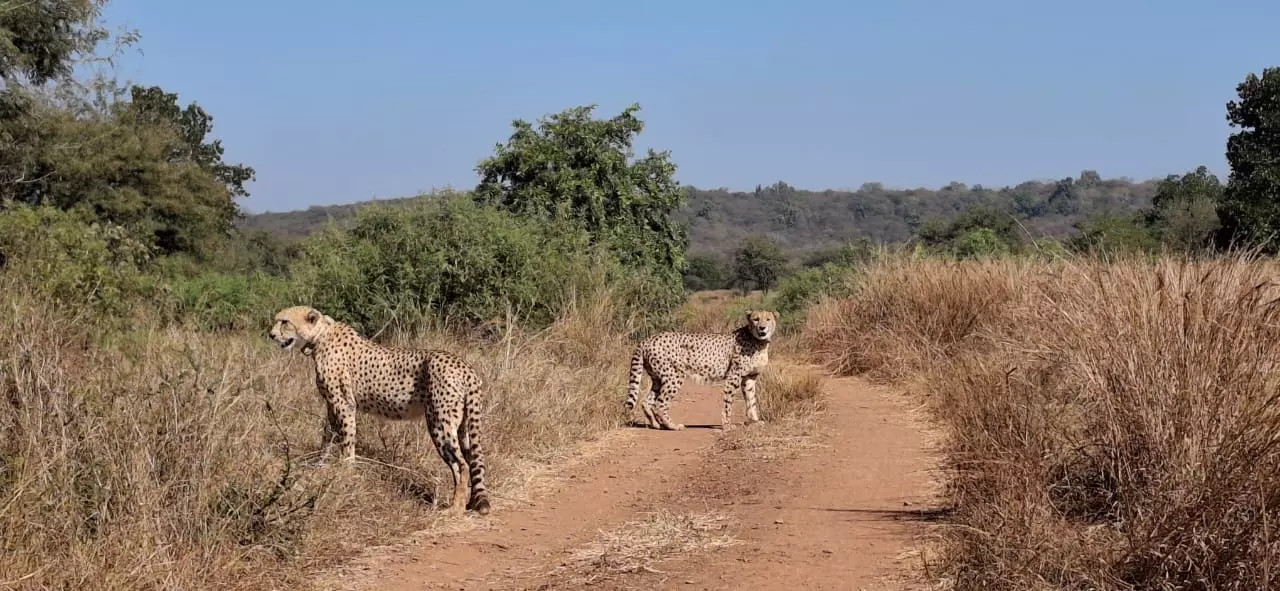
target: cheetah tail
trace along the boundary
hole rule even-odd
[[[644,352],[642,346],[637,345],[635,349],[631,360],[628,387],[628,393],[627,398],[624,404],[624,408],[627,413],[632,412],[638,401],[644,370]]]
[[[486,470],[482,442],[482,412],[478,390],[472,394],[465,403],[462,424],[463,436],[459,439],[463,444],[461,450],[469,469],[470,487],[470,498],[467,508],[474,510],[481,515],[488,514],[490,507],[485,480]]]

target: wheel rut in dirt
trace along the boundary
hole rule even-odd
[[[913,553],[936,496],[928,430],[902,397],[852,378],[828,379],[825,386],[825,410],[803,423],[754,425],[726,433],[719,429],[720,387],[714,384],[688,384],[672,408],[672,418],[687,425],[681,432],[631,428],[614,433],[562,475],[554,487],[531,504],[499,510],[479,521],[478,527],[462,533],[437,536],[408,551],[381,560],[344,588],[401,590],[442,589],[574,589],[578,588],[739,589],[914,589],[919,562]],[[590,581],[564,565],[572,552],[597,539],[603,531],[641,518],[656,510],[678,515],[713,512],[727,517],[733,544],[711,550],[667,557],[629,573],[616,573]],[[733,450],[736,436],[752,442],[749,451]]]

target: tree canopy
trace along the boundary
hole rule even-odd
[[[760,237],[750,237],[743,242],[734,254],[734,274],[735,284],[745,291],[752,286],[766,292],[775,287],[784,274],[788,260],[774,240]]]
[[[96,22],[107,0],[0,0],[0,79],[8,86],[19,84],[25,80],[36,85],[70,76],[77,61],[92,53],[99,44],[108,37],[106,30]]]
[[[674,177],[675,169],[668,152],[649,150],[643,158],[634,158],[633,142],[645,125],[636,116],[640,105],[631,105],[611,119],[593,119],[594,105],[570,108],[539,120],[537,126],[522,120],[513,121],[514,130],[507,142],[496,146],[495,154],[477,165],[480,180],[473,195],[477,202],[525,216],[570,220],[587,231],[594,243],[608,247],[625,266],[653,273],[674,290],[679,290],[688,241],[686,228],[673,217],[684,204],[684,195]]]
[[[1251,73],[1237,87],[1238,99],[1227,103],[1227,119],[1231,127],[1240,129],[1229,137],[1225,154],[1232,170],[1218,210],[1223,223],[1222,242],[1241,241],[1257,244],[1266,244],[1266,249],[1273,252],[1280,249],[1276,241],[1280,234],[1280,66],[1264,69],[1261,76]]]

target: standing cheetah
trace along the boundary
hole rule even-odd
[[[643,375],[647,372],[652,382],[651,389],[642,405],[649,427],[671,430],[684,429],[684,424],[673,424],[669,416],[670,405],[687,375],[696,375],[708,380],[724,380],[723,398],[722,429],[731,430],[730,419],[735,391],[741,388],[745,400],[747,423],[760,421],[755,394],[758,375],[768,363],[768,348],[776,329],[776,315],[769,311],[746,311],[747,324],[728,334],[667,332],[650,336],[636,346],[631,362],[628,394],[624,407],[629,415],[636,405]]]
[[[298,343],[302,353],[314,358],[317,389],[327,405],[328,419],[322,443],[327,456],[336,433],[344,462],[355,459],[356,410],[392,419],[426,418],[429,432],[438,453],[451,470],[454,484],[451,512],[460,514],[464,507],[485,516],[490,508],[484,481],[485,467],[480,440],[482,379],[463,359],[447,351],[386,347],[365,339],[349,326],[306,306],[292,306],[277,312],[269,337],[288,350]],[[464,476],[469,470],[471,499],[466,503]]]

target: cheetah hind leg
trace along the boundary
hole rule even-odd
[[[462,460],[457,424],[447,425],[445,421],[433,417],[429,426],[434,443],[440,456],[449,468],[453,478],[453,489],[452,500],[447,512],[451,514],[460,514],[464,512],[467,504],[467,478],[471,470]]]
[[[686,427],[682,424],[677,424],[672,422],[669,415],[670,406],[675,396],[679,391],[683,381],[681,377],[671,377],[663,381],[659,391],[657,403],[656,414],[662,429],[669,430],[681,430]]]
[[[656,412],[656,402],[659,392],[659,383],[655,382],[643,401],[641,406],[646,418],[648,428],[659,429],[660,427]]]

